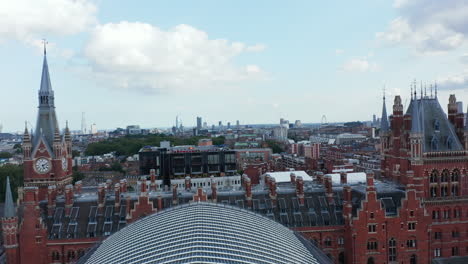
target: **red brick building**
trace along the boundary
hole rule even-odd
[[[404,115],[399,95],[395,99],[392,116],[388,120],[384,104],[382,123],[382,180],[374,180],[374,173],[368,173],[366,185],[347,183],[346,173],[342,174],[340,183],[334,185],[329,175],[313,181],[306,181],[292,172],[290,182],[278,184],[274,178],[264,177],[255,187],[247,176],[242,177],[242,187],[235,189],[231,186],[221,186],[213,180],[205,186],[195,189],[188,183],[183,189],[174,184],[169,190],[157,184],[154,170],[138,182],[134,192],[129,191],[125,179],[113,185],[109,182],[95,186],[85,187],[78,182],[71,186],[71,144],[68,129],[60,136],[55,113],[54,100],[49,78],[46,58],[44,58],[43,74],[39,96],[40,103],[37,129],[33,136],[25,131],[23,148],[25,157],[24,188],[20,193],[19,204],[15,207],[8,184],[2,226],[4,246],[8,263],[74,263],[98,242],[137,219],[172,206],[193,201],[205,201],[235,205],[267,216],[297,231],[320,247],[336,263],[388,263],[427,264],[435,258],[457,256],[468,256],[468,129],[463,124],[463,116],[454,96],[450,97],[447,117],[435,97],[413,98],[408,110]]]

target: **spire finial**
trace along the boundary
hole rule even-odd
[[[383,99],[385,102],[385,90],[386,88],[384,83],[383,90]]]
[[[430,84],[430,97],[433,98],[433,86],[434,85]]]
[[[437,98],[437,81],[435,81],[435,98]]]
[[[44,49],[44,57],[46,54],[46,46],[48,43],[46,39],[42,39],[42,41]]]
[[[28,129],[27,125],[27,121],[25,121],[25,130],[27,130]]]
[[[423,97],[423,90],[422,79],[420,82],[420,99],[424,98]]]
[[[424,97],[427,97],[427,84],[425,81],[424,86]]]
[[[413,99],[413,87],[411,83],[410,85],[410,91],[411,89],[410,95],[412,101]]]

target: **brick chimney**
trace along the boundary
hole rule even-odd
[[[277,202],[277,197],[276,186],[276,182],[275,178],[271,177],[269,181],[270,183],[270,197],[272,201],[273,206],[276,206]]]
[[[132,218],[131,215],[131,199],[130,195],[127,195],[126,198],[126,217],[128,223]]]
[[[190,176],[186,176],[185,179],[185,189],[186,191],[190,191],[191,189],[191,178]]]
[[[102,183],[98,185],[98,209],[100,215],[101,213],[102,215],[105,202],[105,184]]]
[[[127,181],[126,179],[122,179],[121,181],[120,179],[120,188],[121,188],[120,192],[122,193],[126,193],[127,191]]]
[[[345,185],[343,189],[343,197],[344,201],[343,206],[343,216],[345,221],[345,225],[349,225],[351,220],[352,214],[352,195],[351,188],[349,185]]]
[[[216,181],[215,181],[213,176],[211,176],[211,188],[212,192],[211,197],[212,202],[217,202],[217,185]]]
[[[374,173],[370,170],[366,172],[366,182],[367,184],[366,191],[375,191],[374,180]]]
[[[305,201],[304,196],[304,184],[302,176],[298,176],[296,179],[296,194],[300,205],[304,205]]]
[[[106,182],[106,188],[108,193],[110,193],[112,190],[112,181],[111,179],[107,179]]]
[[[69,184],[65,186],[65,216],[70,216],[71,210],[72,206],[73,208],[74,196],[73,189],[73,185]]]
[[[119,214],[120,212],[120,201],[121,203],[120,192],[121,190],[119,182],[118,184],[117,182],[114,186],[115,202],[115,206],[114,204],[115,209],[114,212],[115,214]]]
[[[341,172],[340,175],[340,180],[341,184],[347,184],[347,173],[345,172]]]
[[[81,195],[82,185],[82,181],[77,181],[75,184],[75,193],[79,195],[80,193]]]
[[[150,187],[150,191],[157,191],[156,179],[155,170],[156,169],[151,169],[150,172],[150,182],[151,180]]]
[[[295,173],[290,173],[290,180],[293,185],[296,184],[296,177]]]
[[[177,184],[173,184],[172,187],[172,199],[173,205],[177,205],[178,203],[178,197],[177,188]]]
[[[252,195],[251,182],[250,178],[247,177],[245,180],[245,193],[248,207],[251,208],[252,206]]]
[[[48,205],[47,203],[48,211],[48,215],[49,217],[53,217],[53,215],[56,205],[56,200],[57,192],[55,184],[50,186],[48,186]]]
[[[140,179],[140,196],[146,196],[147,194],[147,183],[145,175],[144,177],[143,175]]]
[[[324,180],[324,182],[326,194],[327,199],[329,204],[333,204],[334,203],[333,194],[332,183],[332,179],[331,175],[325,175]]]
[[[162,196],[159,194],[157,197],[157,207],[158,211],[162,210],[163,208],[163,203]]]

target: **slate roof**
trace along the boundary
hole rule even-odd
[[[218,190],[217,195],[218,203],[235,206],[256,212],[276,221],[288,227],[329,226],[343,225],[344,221],[342,212],[343,198],[343,187],[333,187],[333,203],[328,203],[323,185],[307,182],[304,184],[305,201],[304,205],[300,205],[295,190],[293,186],[283,185],[277,187],[277,202],[276,207],[270,197],[268,191],[259,186],[252,189],[252,209],[248,208],[244,190],[225,191]],[[51,216],[47,216],[47,201],[41,201],[42,216],[47,224],[50,239],[78,238],[94,236],[106,236],[116,232],[126,226],[126,196],[130,194],[132,207],[139,196],[135,193],[122,194],[120,210],[114,207],[114,197],[113,192],[106,196],[105,206],[101,215],[97,209],[97,195],[89,194],[80,196],[76,195],[70,217],[65,217],[65,207],[63,197],[57,200],[55,210]],[[388,216],[396,215],[397,208],[401,205],[401,201],[405,193],[394,185],[380,182],[376,187],[379,199],[383,198],[382,204],[386,211]],[[353,215],[356,216],[357,209],[361,207],[361,202],[365,197],[365,186],[361,185],[352,186]],[[172,192],[150,192],[149,196],[155,208],[157,207],[157,196],[162,195],[163,208],[173,207],[172,198]],[[181,189],[178,196],[178,205],[188,203],[193,200],[193,193]],[[206,193],[211,199],[211,190]]]
[[[411,115],[413,120],[415,117],[419,119],[418,123],[423,134],[424,143],[423,148],[423,152],[444,151],[462,151],[463,147],[456,134],[454,127],[449,121],[444,111],[436,98],[425,97],[421,99],[412,100],[407,110],[406,114]],[[419,112],[419,114],[414,114],[416,108]],[[412,126],[414,123],[412,119]]]
[[[4,212],[3,217],[5,217],[7,218],[16,216],[14,202],[11,190],[10,181],[8,175],[7,178],[5,195],[5,199]]]

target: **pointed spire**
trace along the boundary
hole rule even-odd
[[[25,128],[23,138],[23,142],[25,143],[29,143],[31,139],[30,140],[30,136],[27,125],[27,121],[25,121]]]
[[[50,75],[49,73],[47,60],[46,53],[44,53],[43,65],[42,72],[41,83],[40,88],[40,92],[46,93],[48,92],[52,92],[52,88],[50,79]],[[45,49],[44,52],[46,52]],[[49,94],[44,94],[47,95]]]
[[[60,142],[60,133],[58,127],[55,128],[54,137],[54,142]]]
[[[12,194],[11,189],[9,177],[8,175],[6,181],[5,201],[4,209],[4,213],[3,217],[5,218],[9,218],[14,217],[16,216],[14,203]]]
[[[387,132],[389,130],[389,126],[387,114],[386,107],[385,97],[385,93],[384,92],[383,99],[383,106],[381,120],[381,131],[383,132]]]
[[[413,87],[411,83],[410,85],[410,91],[411,89],[410,95],[412,101],[413,99]]]

